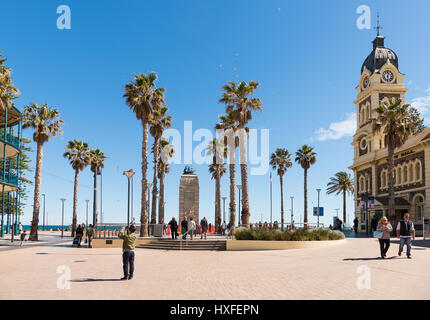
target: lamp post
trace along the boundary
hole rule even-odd
[[[270,222],[272,225],[272,174],[270,171]]]
[[[123,172],[123,173],[128,179],[128,200],[127,217],[127,225],[131,224],[130,223],[130,191],[131,181],[130,181],[133,175],[135,174],[131,168],[130,170],[126,171]]]
[[[43,231],[45,231],[45,209],[46,195],[44,194],[42,194],[44,200],[43,203]]]
[[[290,197],[291,201],[291,229],[295,228],[294,227],[293,212],[293,202],[294,196],[292,196]]]
[[[86,229],[88,226],[88,206],[89,200],[85,200],[86,204]]]
[[[317,212],[317,228],[319,228],[319,215],[320,209],[319,211],[320,203],[320,193],[321,189],[320,190],[319,188],[315,190],[318,192],[318,197]]]
[[[150,188],[152,187],[152,183],[148,183],[147,185],[148,191],[148,202],[147,213],[148,229],[148,233],[149,235],[153,234],[149,231],[151,231],[150,224],[150,217],[149,215],[151,206],[150,208]]]
[[[60,199],[62,202],[62,225],[61,234],[61,238],[63,238],[64,224],[64,203],[66,200],[66,198],[62,198]]]
[[[240,207],[241,201],[241,193],[242,185],[237,185],[237,187],[239,191],[239,199],[238,206],[239,204],[238,219],[238,225],[240,228],[241,216],[241,211]]]
[[[226,218],[225,215],[225,200],[228,198],[226,197],[222,197],[223,203],[223,220],[224,222]]]

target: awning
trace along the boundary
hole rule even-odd
[[[389,206],[388,205],[388,197],[382,197],[384,198],[376,197],[375,200],[375,205]],[[403,198],[395,198],[395,206],[409,206],[410,204],[408,201]]]

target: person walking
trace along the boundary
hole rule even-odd
[[[188,228],[187,230],[190,235],[191,239],[192,240],[193,240],[193,236],[194,232],[196,229],[196,223],[194,222],[192,217],[190,217],[188,223]]]
[[[391,233],[393,229],[387,218],[388,217],[383,216],[379,222],[376,227],[376,231],[378,231],[382,232],[382,236],[377,240],[379,240],[381,257],[382,258],[384,259],[388,250],[390,246],[390,233]]]
[[[78,237],[78,247],[81,247],[81,243],[84,233],[81,225],[78,225],[77,229],[76,230],[76,237]]]
[[[227,228],[227,225],[225,221],[223,221],[222,226],[222,235],[226,235],[225,234]]]
[[[177,235],[178,226],[177,222],[173,216],[171,220],[169,223],[168,223],[170,227],[171,233],[172,240],[173,239],[177,239],[177,237],[178,233]]]
[[[207,239],[208,223],[206,217],[205,217],[201,220],[200,224],[201,228],[201,238],[202,240],[204,235],[204,239]]]
[[[377,231],[377,224],[378,226],[377,217],[375,216],[373,216],[371,220],[371,232],[376,231]]]
[[[94,236],[94,229],[91,223],[88,228],[86,230],[86,235],[88,244],[88,248],[92,248],[92,240]]]
[[[415,231],[413,222],[409,220],[410,216],[409,217],[409,213],[405,213],[403,217],[403,220],[399,221],[396,228],[397,238],[400,239],[400,242],[398,254],[400,257],[404,249],[403,248],[406,243],[407,248],[406,252],[408,260],[409,259],[411,259],[411,244],[412,240],[415,240]]]
[[[118,235],[119,238],[123,240],[123,267],[124,277],[120,280],[130,280],[133,278],[134,270],[134,266],[135,252],[134,252],[136,240],[136,236],[134,233],[136,229],[134,225],[126,227],[122,227]],[[126,233],[125,231],[126,228]]]
[[[186,233],[188,229],[188,226],[187,217],[184,217],[183,221],[181,223],[181,232],[183,236],[182,237],[185,241],[186,237]]]
[[[24,231],[20,233],[20,238],[21,242],[20,243],[20,247],[22,247],[26,237],[26,232],[24,229]]]
[[[358,232],[358,227],[359,221],[357,217],[356,216],[353,222],[353,226],[355,234],[356,233]]]

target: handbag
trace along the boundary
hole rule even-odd
[[[383,234],[383,232],[381,231],[374,231],[373,233],[373,237],[376,238],[382,238]]]

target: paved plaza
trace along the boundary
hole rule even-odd
[[[0,250],[0,299],[208,299],[417,299],[430,299],[430,241],[416,240],[412,250],[412,260],[397,256],[398,241],[394,238],[386,260],[379,259],[379,245],[375,238],[348,238],[335,245],[317,248],[276,251],[249,251],[245,252],[223,251],[168,251],[145,249],[136,249],[135,276],[131,281],[118,281],[122,274],[121,249],[104,249],[72,248],[69,239],[65,244],[54,241],[40,245],[28,244],[23,248]],[[70,269],[70,281],[61,281],[67,277]]]

